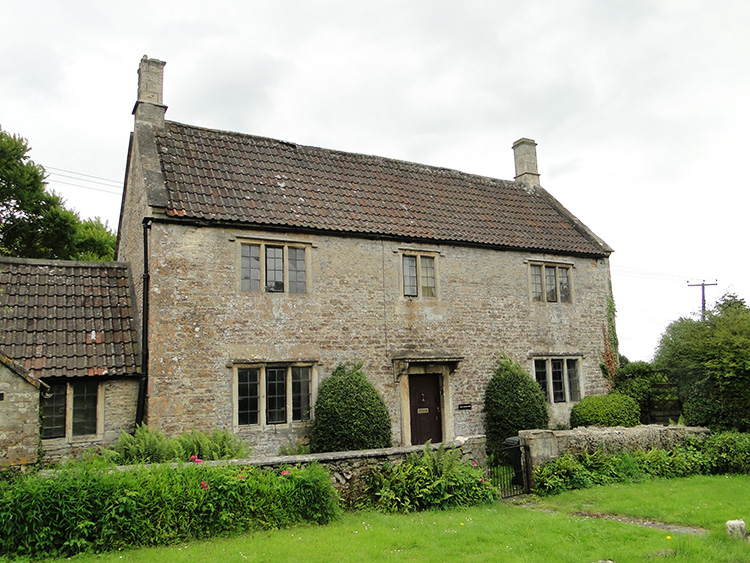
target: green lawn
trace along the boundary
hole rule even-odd
[[[750,518],[750,476],[719,476],[654,481],[641,484],[600,487],[522,503],[503,503],[470,509],[409,515],[385,515],[377,513],[351,513],[335,524],[321,527],[303,527],[166,547],[75,557],[73,561],[152,562],[209,561],[460,561],[589,562],[610,558],[618,563],[660,560],[667,554],[669,562],[731,562],[750,561],[750,544],[725,537],[724,522],[729,519]],[[573,515],[578,512],[615,514],[706,528],[709,534],[702,536],[683,534],[610,520]]]

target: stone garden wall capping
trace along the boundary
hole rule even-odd
[[[547,461],[568,453],[575,455],[585,452],[592,453],[599,448],[608,453],[622,451],[647,450],[652,448],[669,449],[685,440],[689,435],[708,436],[710,432],[707,428],[675,425],[666,426],[658,425],[642,425],[631,428],[621,427],[582,427],[569,430],[523,430],[519,432],[520,442],[527,447],[527,462],[531,468],[535,468]]]

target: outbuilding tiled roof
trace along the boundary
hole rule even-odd
[[[138,343],[135,317],[130,285],[130,276],[126,265],[118,263],[98,263],[4,258],[0,259],[0,350],[37,378],[70,376],[131,375],[139,371]]]
[[[157,148],[166,184],[167,213],[174,217],[250,224],[254,226],[337,232],[363,236],[381,236],[446,243],[478,245],[559,253],[605,256],[612,250],[582,225],[543,189],[512,181],[501,180],[403,161],[305,146],[256,136],[207,129],[167,121],[164,128],[156,133]]]

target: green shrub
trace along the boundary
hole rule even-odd
[[[251,450],[245,442],[227,430],[214,430],[210,435],[194,430],[174,438],[168,438],[158,430],[150,429],[145,425],[138,425],[133,435],[123,432],[109,451],[101,451],[102,455],[108,457],[114,462],[121,465],[128,465],[142,463],[158,463],[172,461],[187,461],[192,455],[204,460],[239,459],[250,456]]]
[[[365,504],[386,512],[401,512],[405,513],[429,509],[441,509],[458,506],[467,506],[493,502],[497,497],[497,491],[483,475],[483,470],[473,463],[461,461],[461,452],[456,449],[445,450],[442,446],[437,450],[433,450],[429,441],[421,454],[412,453],[404,461],[394,465],[387,463],[370,474],[365,492]]]
[[[636,482],[649,478],[675,478],[712,472],[711,454],[701,449],[705,443],[695,440],[687,440],[670,450],[655,449],[606,454],[599,450],[591,454],[585,453],[578,455],[565,454],[549,461],[534,470],[535,487],[534,492],[541,495],[555,494],[568,490],[586,488],[596,485],[625,482]]]
[[[638,425],[640,420],[640,409],[634,398],[618,393],[613,393],[608,395],[597,395],[584,397],[580,402],[572,407],[570,421],[571,428],[582,426],[619,426],[630,427]]]
[[[648,415],[648,403],[654,381],[654,371],[652,366],[646,362],[635,362],[628,363],[615,372],[614,383],[614,390],[618,393],[632,397],[637,403],[639,407],[641,415],[641,421],[645,422]]]
[[[186,464],[176,468],[170,466],[136,467],[128,471],[105,470],[93,463],[68,464],[48,478],[32,475],[17,480],[0,489],[0,553],[35,557],[50,556],[68,556],[85,551],[101,551],[140,546],[154,546],[250,530],[280,528],[303,523],[328,524],[340,514],[337,496],[327,472],[319,465],[275,471],[232,465],[211,467],[204,464]]]
[[[541,428],[547,428],[549,420],[544,394],[539,385],[522,367],[506,356],[500,358],[497,367],[485,390],[484,408],[485,414],[485,428],[488,454],[497,457],[502,456],[502,446],[506,438],[517,435],[519,430]]]
[[[724,432],[711,435],[703,441],[696,441],[695,447],[702,452],[710,468],[710,472],[716,474],[733,473],[750,474],[750,434],[735,432]]]
[[[362,362],[339,364],[330,376],[321,383],[315,405],[315,417],[311,428],[309,445],[311,452],[345,451],[391,447],[391,421],[383,399],[367,378],[362,369]]]

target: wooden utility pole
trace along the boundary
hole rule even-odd
[[[701,320],[705,320],[706,303],[705,296],[705,286],[714,286],[718,285],[717,280],[713,283],[706,283],[704,279],[701,283],[691,284],[688,282],[688,287],[701,287],[702,300],[701,313]]]

